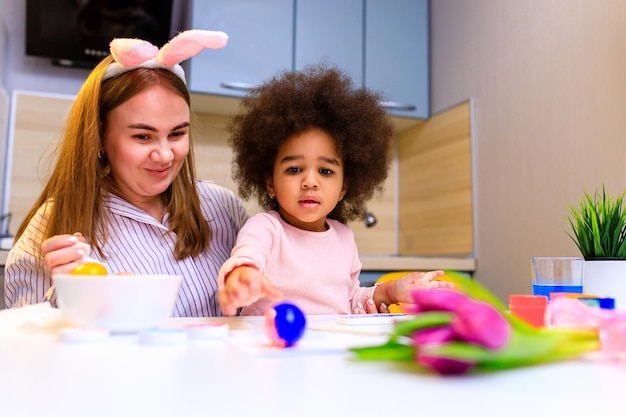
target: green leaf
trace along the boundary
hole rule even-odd
[[[476,370],[501,370],[574,358],[584,353],[596,350],[601,346],[596,333],[590,332],[554,332],[549,330],[532,335],[513,332],[506,346],[499,350],[492,350],[472,344],[460,342],[453,342],[441,345],[425,346],[421,348],[423,352],[439,357],[460,360],[467,362],[476,363]]]
[[[499,311],[503,312],[507,310],[506,306],[500,301],[501,300],[475,280],[468,275],[457,271],[449,270],[445,270],[445,275],[452,277],[456,288],[462,291],[470,297],[474,299],[486,302],[492,305]]]
[[[607,192],[603,184],[602,191],[596,190],[593,196],[585,192],[577,207],[570,204],[568,220],[571,232],[565,231],[575,243],[586,259],[602,257],[613,258],[626,258],[626,211],[624,204],[625,191],[614,200]]]
[[[356,347],[349,349],[351,352],[355,353],[356,357],[361,360],[380,360],[403,361],[414,361],[415,355],[415,348],[412,346],[392,341],[389,341],[382,345],[366,347]]]
[[[434,311],[429,312],[425,312],[415,315],[408,315],[407,317],[397,321],[394,326],[394,330],[391,336],[391,340],[396,340],[402,336],[410,336],[417,331],[425,328],[442,326],[450,324],[454,319],[454,314],[450,312]]]

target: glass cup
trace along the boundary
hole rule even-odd
[[[549,297],[552,292],[582,293],[583,287],[584,258],[580,257],[531,257],[531,270],[533,290],[533,295],[544,295]]]

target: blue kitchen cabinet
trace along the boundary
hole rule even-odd
[[[399,117],[426,119],[429,115],[429,0],[222,0],[196,1],[191,4],[190,28],[222,30],[229,34],[228,46],[219,50],[205,50],[189,61],[188,71],[189,87],[192,92],[242,98],[250,87],[257,85],[284,70],[301,70],[307,65],[325,61],[339,67],[352,77],[355,84],[365,86],[382,94],[389,113]]]
[[[386,102],[388,111],[396,116],[427,119],[430,115],[429,92],[429,0],[365,0],[365,68],[364,73],[365,85],[369,88],[382,93]]]
[[[188,78],[189,88],[193,92],[240,97],[245,95],[248,87],[256,85],[281,71],[293,69],[294,0],[205,0],[192,2],[190,10],[190,28],[197,29],[220,30],[230,35],[227,47],[217,50],[204,50],[188,62]]]
[[[363,69],[364,57],[363,53],[364,39],[363,25],[364,21],[364,0],[296,0],[295,49],[295,70],[301,70],[307,65],[324,61],[339,67],[349,75],[357,85],[363,85]]]

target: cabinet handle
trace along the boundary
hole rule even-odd
[[[380,101],[379,103],[382,107],[386,109],[397,110],[402,110],[413,111],[417,110],[415,105],[396,102],[390,101]]]
[[[220,85],[224,88],[242,91],[248,91],[256,87],[255,85],[247,83],[241,82],[221,82]]]

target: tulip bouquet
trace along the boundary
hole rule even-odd
[[[510,314],[498,298],[477,282],[459,273],[447,272],[455,281],[455,289],[435,289],[417,290],[412,293],[414,303],[405,307],[407,315],[395,322],[393,331],[386,343],[378,346],[358,347],[350,349],[360,360],[383,360],[404,361],[414,364],[417,368],[445,375],[454,375],[476,372],[501,370],[549,362],[571,359],[602,348],[597,327],[559,327],[537,328]]]

